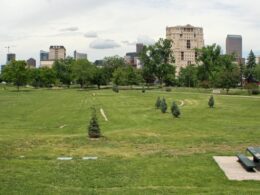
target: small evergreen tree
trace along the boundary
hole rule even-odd
[[[215,104],[215,101],[213,96],[211,96],[209,100],[208,104],[210,108],[213,108]]]
[[[114,85],[112,89],[115,93],[119,93],[119,89],[117,85]]]
[[[247,62],[246,68],[247,70],[247,77],[248,77],[253,74],[253,72],[256,66],[256,58],[252,50],[251,50],[248,57]]]
[[[174,101],[171,108],[172,115],[176,118],[180,118],[179,117],[181,114],[180,110],[178,106]]]
[[[101,136],[100,128],[98,122],[96,114],[96,112],[95,108],[93,108],[93,112],[92,115],[88,128],[88,134],[90,138],[100,138]]]
[[[167,111],[167,104],[165,99],[163,97],[163,101],[162,99],[160,107],[162,112],[162,113],[166,113]]]
[[[142,88],[142,93],[145,93],[146,91],[144,85]]]
[[[158,97],[155,105],[156,109],[160,109],[161,105],[161,101],[160,97]]]

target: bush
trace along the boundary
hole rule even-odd
[[[246,84],[245,88],[248,90],[248,94],[251,95],[258,95],[260,93],[258,85],[255,83],[249,83],[247,84]]]
[[[172,115],[176,118],[180,118],[179,117],[181,114],[180,110],[178,106],[174,101],[171,108]]]
[[[142,93],[145,93],[146,91],[144,85],[142,88]]]
[[[162,102],[161,100],[161,106],[160,104],[161,111],[162,113],[166,113],[167,111],[167,104],[165,99],[163,98]]]
[[[209,100],[208,104],[210,108],[213,108],[215,104],[215,101],[213,96],[211,96]]]
[[[96,111],[93,107],[93,111],[92,115],[88,128],[88,134],[90,138],[100,138],[101,136],[101,134],[97,118],[96,113]]]
[[[119,87],[116,85],[114,85],[112,89],[115,93],[119,93]]]
[[[160,109],[161,105],[161,101],[160,97],[158,97],[155,105],[156,109]]]
[[[252,89],[252,95],[259,95],[260,93],[259,89]]]
[[[169,87],[168,86],[165,90],[167,91],[165,92],[171,92],[173,90]]]

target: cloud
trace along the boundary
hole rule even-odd
[[[93,31],[90,31],[86,33],[85,32],[84,37],[89,38],[97,38],[98,36],[97,32]]]
[[[97,39],[90,43],[90,48],[95,49],[111,49],[120,47],[120,45],[113,40],[105,39]]]
[[[123,41],[122,42],[122,43],[128,46],[132,46],[137,44],[137,42]]]
[[[67,27],[69,28],[64,28],[59,31],[66,32],[74,32],[79,30],[79,28],[77,27]]]
[[[145,45],[151,45],[155,43],[155,40],[152,38],[146,35],[140,35],[139,37],[138,35],[137,42],[139,43],[143,43]]]

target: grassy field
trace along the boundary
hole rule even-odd
[[[70,90],[26,90],[19,93],[12,91],[0,90],[0,194],[162,194],[204,194],[260,194],[260,183],[255,181],[240,182],[228,181],[224,174],[217,166],[212,157],[216,155],[235,155],[239,152],[244,152],[247,146],[260,146],[260,97],[228,96],[215,96],[216,108],[210,110],[207,105],[210,94],[205,92],[197,93],[187,90],[175,90],[169,93],[157,90],[149,91],[143,95],[140,91],[120,91],[119,95],[109,90],[93,91],[82,91],[75,89]],[[96,141],[87,139],[87,127],[92,105],[98,109],[103,108],[109,120],[105,122],[100,113],[97,113],[104,138]],[[154,108],[155,102],[158,96],[165,97],[169,107],[173,100],[186,103],[181,109],[182,115],[180,119],[174,119],[169,112],[164,115]],[[73,156],[75,160],[71,161],[56,161],[58,156]],[[83,161],[79,159],[85,156],[98,156],[98,161]]]

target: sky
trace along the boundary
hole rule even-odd
[[[89,60],[93,61],[108,56],[117,55],[124,56],[126,52],[131,52],[135,51],[135,43],[140,42],[147,44],[152,44],[160,38],[165,38],[166,28],[168,26],[184,25],[189,24],[204,28],[204,37],[206,45],[216,43],[221,46],[225,53],[225,41],[227,34],[235,34],[242,35],[243,39],[243,53],[245,57],[252,48],[257,56],[260,52],[260,43],[259,39],[260,25],[260,13],[259,9],[260,5],[260,0],[234,0],[230,1],[224,0],[128,0],[17,0],[1,0],[0,15],[0,64],[4,64],[6,61],[7,46],[10,46],[10,52],[16,53],[18,60],[26,60],[32,57],[36,59],[39,65],[39,54],[40,50],[48,51],[50,45],[64,45],[67,50],[67,55],[72,56],[74,50],[88,54]]]

